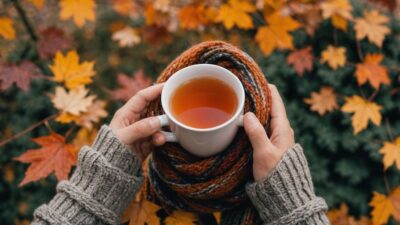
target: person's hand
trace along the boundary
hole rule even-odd
[[[161,145],[165,143],[165,136],[159,132],[161,125],[159,119],[156,117],[152,117],[141,119],[141,117],[149,102],[157,98],[161,93],[164,84],[158,84],[137,92],[126,104],[116,111],[111,121],[109,126],[113,131],[117,138],[126,145],[130,147],[142,162],[150,153],[153,149],[155,145]]]
[[[253,149],[253,174],[255,181],[260,181],[268,176],[268,175],[276,166],[286,151],[295,144],[294,136],[294,132],[290,125],[282,99],[275,85],[269,85],[269,89],[271,90],[272,99],[270,128],[269,135],[269,138],[263,126],[259,121],[254,114],[250,112],[245,114],[244,119],[244,127],[252,145]]]

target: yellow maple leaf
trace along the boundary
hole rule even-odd
[[[384,142],[384,146],[378,151],[385,156],[383,158],[383,162],[385,169],[386,169],[395,164],[400,171],[400,137],[396,137],[398,138],[395,141],[391,142]]]
[[[175,211],[165,219],[165,224],[168,225],[196,225],[195,221],[197,220],[197,217],[192,213],[181,211]]]
[[[13,22],[10,18],[6,17],[0,17],[0,36],[1,36],[5,39],[10,40],[14,40],[16,36],[15,30],[13,26]]]
[[[104,110],[106,103],[107,102],[100,100],[95,100],[88,108],[86,112],[79,115],[75,115],[68,113],[62,113],[58,118],[57,116],[56,121],[63,123],[69,123],[74,122],[78,125],[83,127],[89,130],[93,130],[93,124],[97,123],[101,120],[100,119],[105,117],[109,114]]]
[[[338,108],[337,102],[336,95],[332,87],[322,87],[319,93],[317,92],[313,92],[311,93],[311,97],[304,100],[306,103],[311,105],[311,111],[315,111],[319,113],[321,116]]]
[[[92,78],[95,74],[95,71],[93,70],[94,62],[86,62],[79,63],[79,57],[76,51],[69,51],[64,57],[60,50],[56,54],[53,65],[50,65],[50,68],[54,75],[54,80],[57,82],[64,82],[66,87],[69,89],[73,89],[82,85],[88,84],[92,82]]]
[[[59,15],[62,20],[66,20],[70,18],[72,18],[74,22],[78,27],[82,27],[88,19],[89,22],[90,21],[94,21],[96,16],[95,11],[96,6],[96,2],[93,0],[78,0],[80,1],[72,0],[61,0],[60,3],[60,8],[61,10]]]
[[[88,90],[82,86],[78,88],[72,90],[68,92],[63,88],[58,86],[55,90],[55,95],[50,98],[55,108],[59,109],[63,113],[68,113],[76,116],[87,111],[90,105],[92,105],[94,100],[95,96],[87,96]]]
[[[27,0],[34,5],[38,10],[41,10],[43,8],[45,1],[46,0]]]
[[[331,0],[321,3],[321,5],[322,15],[324,19],[331,18],[333,26],[344,31],[348,30],[347,29],[347,26],[348,20],[352,20],[352,7],[349,1],[347,0]]]
[[[364,63],[360,63],[356,65],[356,70],[355,75],[357,79],[358,85],[362,85],[369,81],[372,86],[376,89],[378,89],[381,83],[382,84],[390,84],[391,81],[388,72],[387,68],[381,65],[380,64],[384,57],[384,55],[380,54],[367,54],[364,60]]]
[[[321,61],[323,63],[327,62],[329,66],[335,70],[345,65],[346,61],[346,48],[342,47],[335,47],[331,45],[330,45],[322,52]]]
[[[229,0],[228,4],[224,4],[219,8],[219,12],[215,20],[217,22],[222,22],[227,30],[232,28],[236,25],[238,28],[247,29],[253,28],[253,22],[251,16],[248,14],[257,11],[255,7],[250,1]]]
[[[369,205],[374,208],[373,209],[371,213],[372,220],[372,224],[375,225],[382,225],[387,223],[390,216],[392,216],[397,220],[399,220],[400,214],[400,187],[398,187],[395,189],[387,196],[383,194],[376,192],[373,193],[373,197]]]
[[[130,220],[129,225],[145,225],[145,223],[148,225],[158,225],[160,224],[160,220],[156,213],[160,208],[161,207],[153,203],[142,198],[142,196],[141,192],[137,192],[139,193],[135,196],[135,198],[121,216],[121,221],[124,223]]]
[[[76,150],[80,150],[84,145],[86,145],[90,146],[93,142],[94,141],[98,131],[97,129],[93,129],[89,130],[85,128],[81,128],[77,133],[74,138],[72,142],[72,143],[75,147]]]
[[[381,49],[384,38],[388,33],[389,35],[391,31],[387,26],[383,25],[388,22],[389,22],[389,18],[381,14],[376,10],[370,11],[364,11],[364,18],[356,18],[354,22],[355,22],[354,28],[356,32],[356,39],[361,40],[366,37],[367,37],[369,41],[375,44]]]
[[[300,27],[300,23],[293,19],[289,16],[282,16],[277,13],[275,13],[265,18],[268,24],[269,25],[260,27],[259,28],[255,37],[255,38],[259,45],[262,51],[266,55],[270,55],[274,49],[293,49],[293,38],[289,32],[295,30]]]
[[[353,133],[356,134],[363,130],[367,127],[369,121],[371,120],[375,125],[379,126],[381,122],[382,117],[380,111],[382,108],[382,106],[356,95],[351,96],[353,97],[346,97],[346,103],[342,106],[341,111],[348,113],[354,113],[352,117],[352,124],[354,131]]]
[[[112,37],[112,41],[113,40],[118,42],[118,46],[122,48],[125,47],[131,47],[139,43],[140,43],[141,39],[139,35],[137,30],[130,27],[131,26],[129,26],[124,27],[124,28],[113,33]]]

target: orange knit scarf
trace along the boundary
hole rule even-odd
[[[260,220],[257,213],[247,197],[245,190],[246,183],[253,181],[252,168],[252,149],[247,137],[241,127],[232,143],[222,153],[206,158],[197,157],[187,152],[178,143],[168,143],[153,152],[148,164],[148,177],[146,183],[146,194],[148,199],[160,205],[166,209],[177,209],[189,211],[196,213],[210,213],[222,210],[221,224],[242,225],[259,224]],[[243,51],[227,43],[220,41],[210,41],[201,43],[190,48],[183,53],[167,66],[156,82],[164,82],[177,71],[190,65],[202,63],[215,64],[226,68],[234,73],[240,80],[244,86],[246,95],[245,112],[252,111],[264,125],[268,122],[271,103],[271,97],[265,77],[253,59]],[[153,116],[163,114],[159,98],[149,105],[147,116]]]

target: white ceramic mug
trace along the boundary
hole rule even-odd
[[[164,115],[158,116],[163,126],[169,125],[172,132],[163,132],[168,142],[179,142],[181,146],[191,153],[197,156],[204,157],[210,156],[218,153],[225,149],[231,142],[235,136],[239,127],[243,125],[243,114],[245,98],[245,94],[243,86],[239,79],[230,71],[220,66],[209,64],[196,64],[184,68],[178,71],[169,78],[165,84],[162,91],[161,98],[162,107],[165,113]],[[231,118],[227,121],[217,126],[209,128],[194,128],[179,122],[173,115],[170,108],[170,102],[171,96],[178,87],[190,80],[204,77],[211,77],[218,79],[231,87],[235,92],[238,102],[236,110]]]

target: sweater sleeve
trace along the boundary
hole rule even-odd
[[[120,224],[120,216],[124,209],[127,207],[142,184],[143,178],[140,163],[137,158],[128,147],[118,140],[112,131],[107,125],[103,125],[99,131],[95,140],[91,147],[85,146],[80,150],[78,158],[78,165],[74,173],[68,181],[61,181],[57,186],[57,194],[48,204],[44,204],[35,210],[34,215],[34,220],[30,225],[39,225],[56,224],[71,225],[78,224],[82,225],[107,224]]]
[[[312,181],[306,158],[300,145],[297,144],[287,151],[277,166],[270,174],[267,178],[262,181],[253,183],[247,185],[246,191],[253,204],[256,208],[264,224],[273,225],[298,225],[302,224],[313,225],[329,225],[330,223],[326,217],[327,205],[324,199],[315,195]]]

